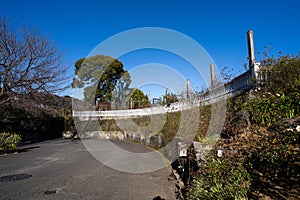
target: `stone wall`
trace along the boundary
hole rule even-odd
[[[138,142],[140,143],[151,147],[157,149],[161,148],[163,145],[163,138],[161,135],[153,133],[143,133],[133,132],[113,131],[93,131],[91,132],[85,132],[84,134],[80,134],[80,138],[83,139],[95,138],[100,139],[108,139],[126,141],[131,141]]]

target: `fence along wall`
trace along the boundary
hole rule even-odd
[[[189,99],[189,95],[187,96],[187,100],[185,101],[173,103],[167,106],[161,107],[156,107],[141,109],[120,110],[100,111],[73,111],[73,116],[79,117],[82,120],[86,120],[97,119],[97,117],[106,119],[117,118],[132,118],[140,116],[163,114],[167,112],[176,112],[189,109],[192,107],[199,106],[205,104],[210,104],[220,100],[221,99],[225,99],[234,96],[252,88],[255,87],[255,83],[260,80],[259,72],[260,64],[255,62],[254,52],[253,33],[250,29],[247,33],[248,46],[249,66],[249,70],[242,74],[236,77],[229,82],[222,85],[215,85],[215,81],[214,68],[213,64],[210,65],[211,79],[211,85],[210,89],[206,92],[201,94],[195,99]],[[189,94],[189,84],[189,80],[187,80],[187,94]]]
[[[97,116],[98,117],[106,119],[121,118],[132,118],[142,116],[162,114],[169,112],[178,112],[184,110],[191,109],[192,107],[204,105],[213,103],[221,99],[225,99],[239,94],[250,89],[255,87],[255,83],[259,80],[258,72],[260,67],[259,63],[254,63],[250,69],[244,73],[236,77],[232,80],[224,85],[218,86],[214,86],[212,81],[211,89],[206,92],[201,94],[195,99],[187,99],[187,101],[177,102],[168,105],[163,107],[155,107],[140,109],[115,110],[101,111],[73,111],[73,116],[79,117],[81,120],[85,121],[93,119],[97,120]]]
[[[247,33],[248,52],[249,66],[249,70],[242,74],[236,77],[232,80],[224,85],[218,86],[215,85],[214,76],[215,78],[214,71],[214,67],[212,63],[210,67],[211,75],[211,85],[210,90],[204,93],[199,95],[199,98],[200,102],[212,103],[212,101],[215,101],[221,98],[226,98],[239,94],[244,91],[248,90],[254,87],[255,87],[256,83],[261,79],[260,75],[259,77],[260,63],[256,63],[255,60],[254,50],[253,31],[251,30],[250,29]]]
[[[211,103],[214,101],[216,101],[221,98],[228,98],[234,96],[243,92],[251,89],[254,88],[259,77],[258,76],[258,72],[260,67],[260,63],[255,63],[254,66],[244,73],[236,77],[232,80],[231,81],[220,86],[211,86],[211,89],[204,93],[199,95],[198,97],[200,102],[203,103]]]

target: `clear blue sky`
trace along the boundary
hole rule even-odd
[[[23,21],[30,25],[38,28],[42,33],[50,34],[50,38],[56,42],[59,48],[65,50],[67,64],[73,66],[74,62],[80,58],[84,57],[97,45],[104,40],[120,32],[139,27],[162,27],[172,29],[188,35],[204,47],[220,68],[227,66],[234,69],[236,74],[243,70],[243,61],[247,59],[246,31],[250,29],[254,30],[255,47],[258,52],[264,51],[264,47],[272,45],[272,53],[276,54],[280,51],[293,54],[299,52],[300,42],[300,0],[270,0],[262,1],[254,0],[250,1],[236,0],[185,0],[123,0],[118,1],[114,0],[104,1],[100,0],[94,1],[90,0],[80,1],[32,1],[0,0],[0,11],[1,15],[17,21]],[[126,70],[132,68],[133,62],[129,58],[122,60]],[[198,86],[192,78],[192,86]],[[190,77],[194,76],[191,71]],[[189,79],[189,74],[185,75]]]

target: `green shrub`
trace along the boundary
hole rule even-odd
[[[200,175],[194,179],[192,186],[189,190],[187,197],[187,199],[195,199],[212,200],[219,199],[217,200],[227,199],[231,199],[235,200],[242,199],[247,199],[247,193],[250,183],[250,176],[242,165],[243,164],[235,164],[229,161],[217,159],[213,159],[207,163],[203,165]]]
[[[300,51],[298,55],[283,55],[276,58],[273,56],[269,57],[268,55],[262,62],[261,60],[261,65],[263,66],[260,71],[261,74],[266,75],[266,78],[264,82],[263,80],[263,88],[266,91],[273,93],[282,93],[288,90],[293,87],[294,87],[295,83],[300,80],[300,74],[299,70],[300,66]]]
[[[254,99],[248,101],[245,108],[249,111],[251,118],[252,123],[257,124],[255,125],[269,126],[283,118],[292,118],[297,115],[299,115],[300,105],[300,95],[299,91],[300,87],[300,83],[297,89],[295,86],[295,90],[290,90],[287,96],[285,93],[279,94],[264,93],[262,97],[258,97]]]
[[[14,150],[16,149],[18,145],[21,140],[21,136],[18,134],[6,132],[2,132],[1,134],[0,132],[0,150]]]
[[[286,55],[275,59],[274,57],[266,58],[262,63],[262,67],[260,71],[261,74],[265,75],[266,79],[260,83],[260,87],[256,90],[256,98],[248,101],[245,107],[249,112],[251,116],[252,123],[261,126],[269,126],[283,118],[292,118],[300,114],[300,74],[299,70],[300,66],[300,54],[296,56],[292,56]]]

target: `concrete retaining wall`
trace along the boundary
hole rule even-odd
[[[91,132],[85,132],[84,134],[80,134],[80,139],[108,139],[126,141],[132,141],[149,146],[155,149],[159,149],[162,154],[171,161],[175,161],[180,157],[188,157],[187,152],[190,147],[191,149],[191,144],[186,143],[180,138],[175,138],[169,143],[164,147],[165,143],[163,135],[152,133],[125,132],[119,131],[95,131]],[[206,145],[199,142],[193,142],[192,146],[195,150],[196,154],[196,159],[200,164],[204,159],[204,153],[210,151],[213,147],[210,145]]]
[[[126,141],[134,141],[154,148],[157,149],[161,148],[163,145],[163,138],[161,135],[153,133],[144,133],[132,132],[112,131],[94,131],[92,132],[85,132],[84,134],[80,134],[80,138],[85,139],[93,138],[102,139],[108,139]]]

